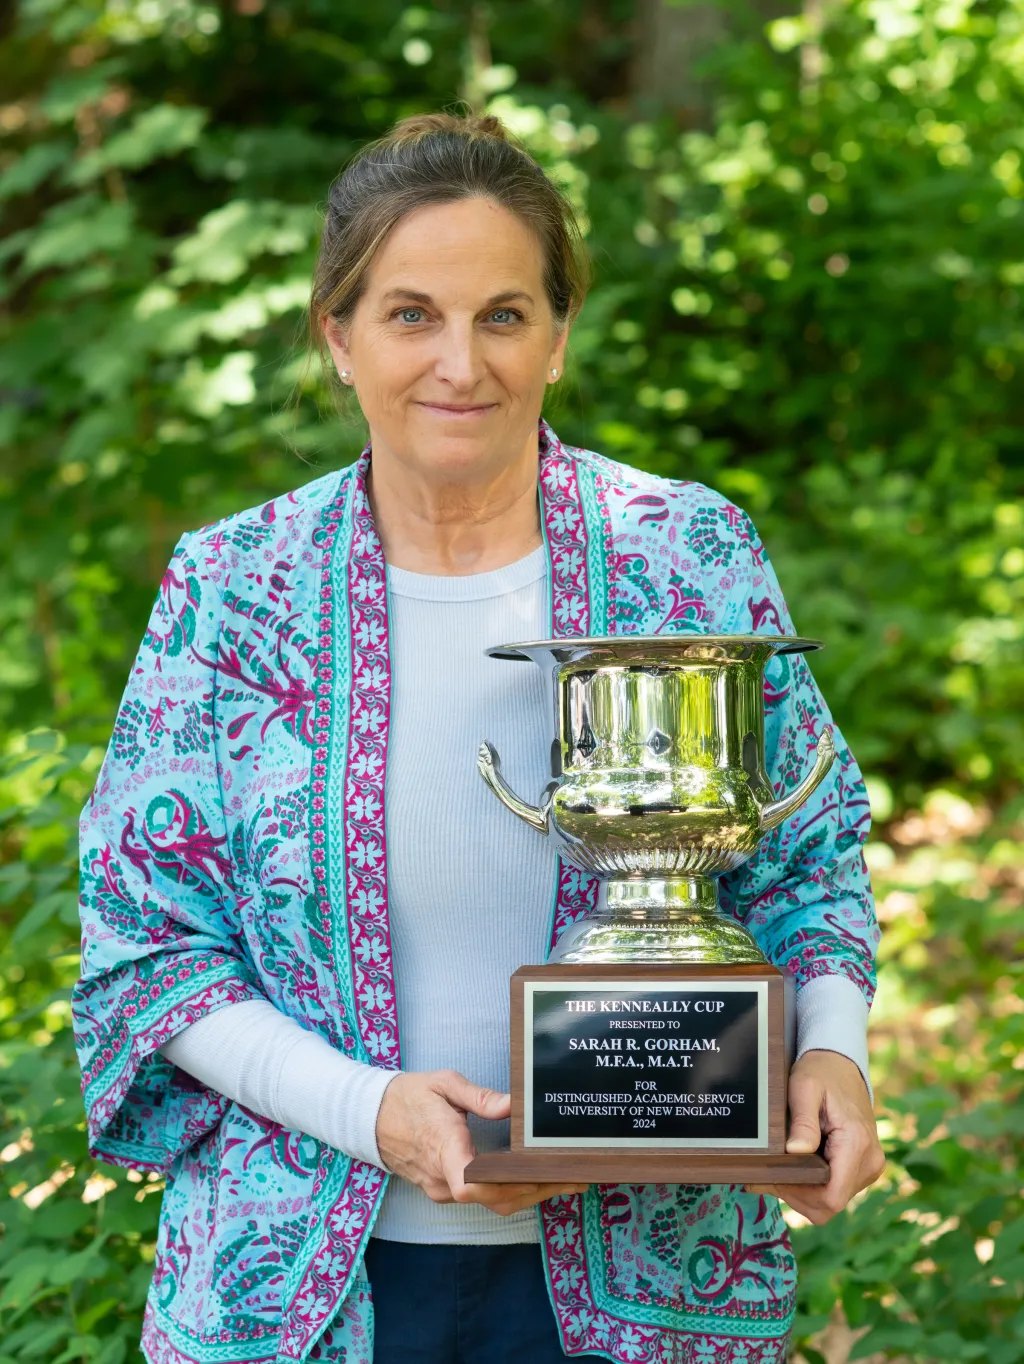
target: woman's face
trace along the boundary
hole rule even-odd
[[[489,198],[473,198],[416,210],[400,220],[372,261],[363,294],[348,325],[326,322],[325,335],[339,373],[348,371],[377,452],[389,453],[424,476],[444,482],[486,481],[536,453],[536,433],[545,387],[562,368],[567,330],[556,325],[543,284],[544,257],[538,239],[520,219]]]

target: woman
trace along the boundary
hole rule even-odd
[[[472,1185],[462,1175],[474,1151],[502,1144],[508,1112],[507,978],[518,965],[542,960],[561,928],[592,901],[596,886],[493,802],[474,770],[480,736],[523,758],[512,783],[537,790],[546,779],[549,700],[541,674],[485,658],[486,644],[555,633],[792,630],[782,597],[749,519],[708,488],[655,478],[562,444],[539,416],[546,386],[557,382],[586,277],[571,208],[497,121],[436,115],[408,120],[350,164],[331,191],[310,314],[344,385],[354,387],[371,439],[357,465],[182,539],[162,586],[82,828],[84,966],[74,999],[92,1151],[103,1159],[168,1175],[142,1345],[149,1361],[553,1361],[564,1356],[634,1361],[782,1361],[792,1316],[795,1268],[774,1191],[684,1186]],[[826,1189],[786,1191],[793,1207],[822,1222],[879,1173],[863,1042],[876,926],[861,850],[868,814],[859,772],[840,740],[840,760],[807,807],[723,886],[726,902],[798,984],[800,1058],[792,1071],[790,1150],[825,1149],[832,1171]],[[805,664],[778,659],[767,691],[769,768],[777,785],[792,784],[828,715]]]

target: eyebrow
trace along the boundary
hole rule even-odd
[[[413,289],[399,287],[388,290],[382,297],[382,303],[389,303],[403,298],[424,304],[432,304],[433,300],[429,295]],[[507,290],[493,296],[487,300],[485,306],[491,308],[509,302],[518,300],[533,304],[534,299],[528,292],[521,290]]]

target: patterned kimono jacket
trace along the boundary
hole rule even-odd
[[[236,1001],[265,998],[352,1058],[391,1070],[401,1066],[388,909],[385,784],[391,682],[385,561],[366,498],[367,451],[356,465],[182,539],[164,579],[82,827],[83,970],[73,1001],[92,1154],[108,1162],[167,1175],[142,1343],[149,1359],[164,1364],[331,1359],[370,1364],[373,1309],[361,1259],[389,1176],[301,1133],[285,1129],[197,1083],[157,1053],[162,1043],[202,1016]],[[567,1355],[593,1351],[623,1364],[783,1360],[794,1307],[795,1265],[777,1202],[727,1186],[618,1185],[550,1201],[539,1209],[543,1253],[557,1325]],[[660,479],[563,444],[541,423],[538,492],[549,559],[552,634],[793,631],[778,585],[748,516],[703,485]],[[751,863],[722,881],[724,907],[747,923],[769,958],[802,983],[822,973],[844,973],[870,997],[876,929],[862,849],[869,814],[860,774],[838,734],[838,762],[809,802],[765,841]],[[767,767],[780,793],[803,777],[828,713],[803,658],[779,657],[767,669]],[[551,940],[595,902],[596,881],[563,863],[552,891]]]

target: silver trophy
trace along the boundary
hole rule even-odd
[[[632,636],[559,639],[500,646],[487,650],[492,658],[531,660],[551,673],[554,686],[556,740],[552,746],[553,779],[535,806],[521,799],[501,776],[499,753],[485,740],[477,757],[480,774],[506,807],[540,833],[557,839],[566,858],[604,881],[597,911],[566,929],[548,960],[563,963],[657,963],[762,964],[766,960],[748,929],[720,910],[716,878],[748,861],[763,837],[799,808],[828,773],[835,756],[831,727],[823,729],[811,771],[794,790],[778,799],[764,767],[764,668],[773,655],[817,650],[819,642],[795,637],[760,635],[696,635],[669,637]]]

